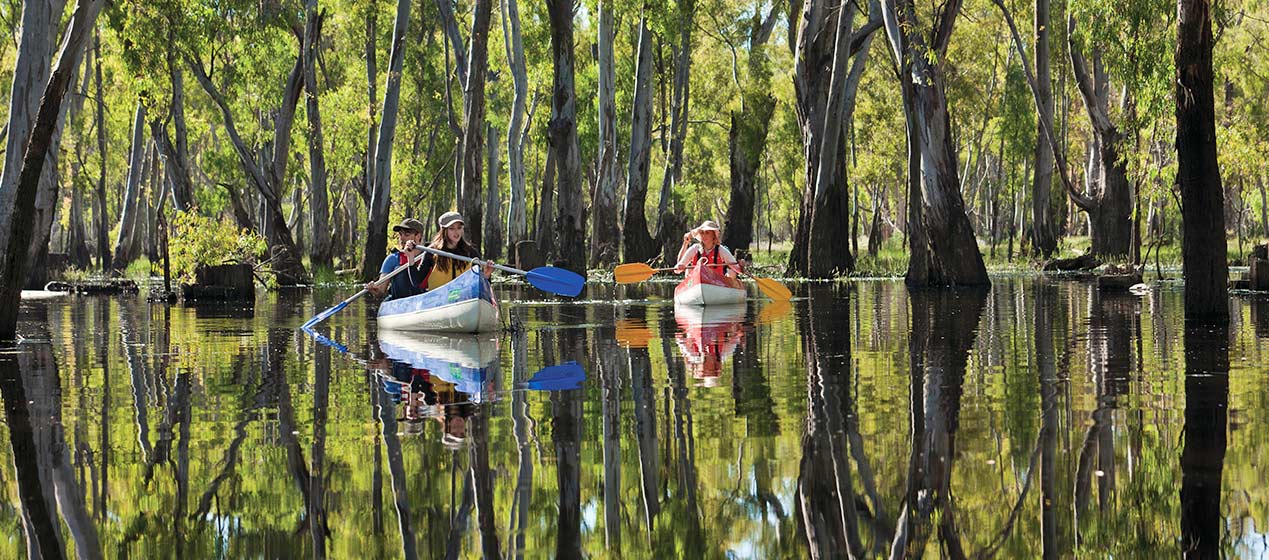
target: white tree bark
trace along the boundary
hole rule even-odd
[[[518,242],[526,239],[527,231],[526,190],[523,146],[527,135],[524,119],[527,91],[527,71],[520,27],[517,0],[502,0],[502,22],[509,69],[512,76],[514,94],[512,112],[508,129],[507,152],[510,198],[507,219],[508,246],[512,251]]]
[[[590,265],[596,267],[617,263],[620,244],[616,201],[617,187],[618,151],[616,137],[615,79],[615,66],[613,49],[614,31],[612,0],[601,0],[599,5],[598,56],[599,75],[598,92],[598,115],[599,151],[597,155],[597,173],[592,204],[594,210],[591,221]]]

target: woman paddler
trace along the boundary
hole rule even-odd
[[[367,284],[367,289],[378,296],[388,291],[392,298],[407,297],[436,289],[451,281],[472,267],[471,263],[427,253],[422,258],[420,264],[405,271],[393,278],[389,288],[373,287],[373,283]],[[465,223],[459,212],[452,211],[442,214],[438,221],[439,229],[428,246],[461,256],[479,258],[478,252],[464,237]],[[407,219],[392,229],[398,234],[399,246],[385,260],[381,268],[381,276],[391,272],[423,251],[417,247],[422,241],[422,223],[412,219]],[[488,279],[493,271],[492,261],[487,261],[482,273]]]
[[[683,272],[686,268],[695,264],[714,267],[716,271],[721,271],[726,281],[733,288],[743,288],[736,275],[743,273],[742,264],[733,255],[728,248],[720,244],[720,228],[714,220],[705,220],[700,225],[684,234],[682,247],[679,252],[675,272]],[[694,244],[690,243],[694,237],[699,241]]]

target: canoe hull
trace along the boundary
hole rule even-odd
[[[381,329],[453,333],[477,333],[495,331],[500,325],[499,308],[488,282],[478,271],[472,269],[440,288],[413,297],[385,301],[380,307],[378,315],[378,325]]]
[[[715,271],[713,267],[695,267],[689,271],[682,282],[676,287],[674,300],[676,304],[683,305],[707,306],[714,305],[732,305],[744,303],[747,297],[747,291],[742,288],[735,288],[728,285],[722,273]]]

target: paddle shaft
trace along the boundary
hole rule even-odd
[[[523,270],[486,261],[476,258],[459,255],[426,246],[416,246],[416,248],[441,256],[467,262],[480,266],[488,265],[505,272],[528,276],[528,272]]]
[[[342,301],[338,304],[318,314],[302,325],[302,328],[312,327],[345,307],[352,302],[369,293],[368,289],[364,288],[352,296]],[[405,264],[399,266],[395,269],[370,284],[377,287],[382,285],[414,264],[415,260],[421,258],[421,253],[419,256],[412,258]]]

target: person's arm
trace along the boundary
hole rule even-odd
[[[689,247],[680,250],[679,259],[675,266],[675,272],[681,272],[687,267],[691,265],[699,254],[699,245],[694,244]]]
[[[724,262],[728,263],[728,268],[736,274],[738,275],[744,272],[740,265],[739,261],[734,256],[727,247],[720,246],[720,256]]]
[[[369,282],[364,286],[368,292],[378,297],[382,297],[387,294],[390,286],[390,282],[385,282],[377,284],[376,282]],[[378,279],[383,279],[389,273],[395,269],[396,257],[396,253],[389,253],[381,266],[380,275]]]
[[[691,241],[695,233],[695,230],[690,230],[684,234],[682,244],[676,260],[678,262],[682,262],[686,251],[688,251],[691,245]]]

